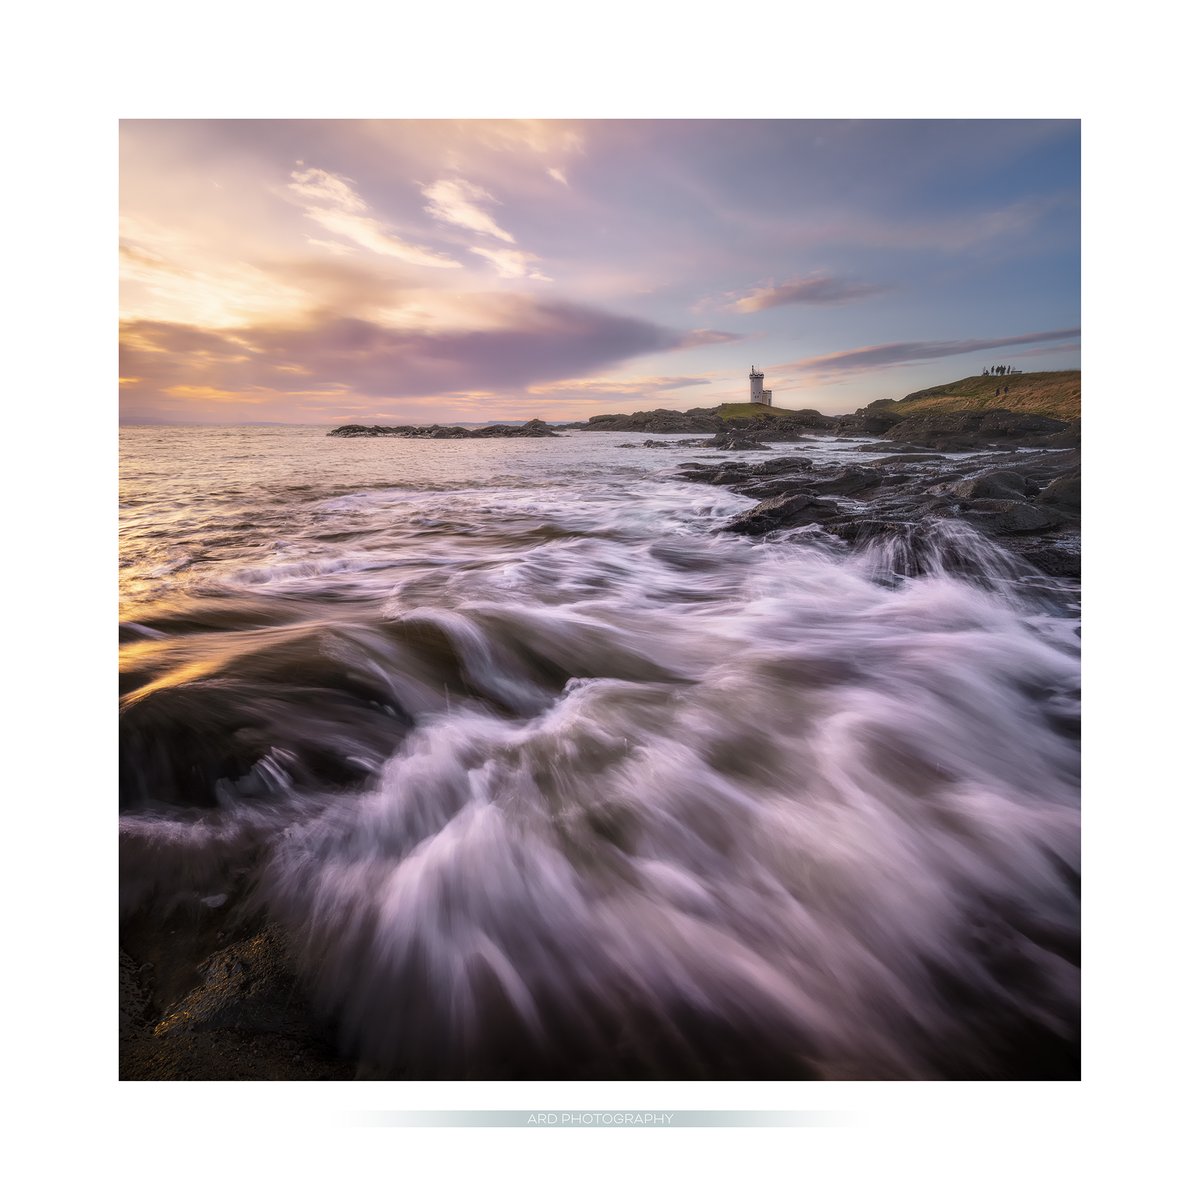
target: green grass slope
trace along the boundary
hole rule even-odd
[[[1036,372],[998,377],[980,375],[911,393],[887,409],[888,413],[905,417],[934,412],[959,412],[1001,408],[1016,412],[1031,413],[1067,421],[1079,421],[1081,414],[1081,371]],[[1002,394],[996,396],[997,387]]]
[[[777,417],[796,415],[799,410],[794,410],[754,403],[725,403],[714,409],[704,410],[722,418],[740,418],[764,416]]]

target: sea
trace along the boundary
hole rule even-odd
[[[124,918],[236,904],[287,931],[302,978],[346,1054],[391,1077],[661,1077],[889,1079],[1078,1077],[1079,597],[958,522],[943,521],[917,561],[902,536],[854,550],[814,528],[749,539],[719,529],[755,502],[719,487],[675,479],[679,464],[730,456],[640,434],[565,432],[559,438],[438,441],[327,437],[327,426],[210,427],[127,426],[120,431],[121,903]],[[787,453],[840,464],[876,458],[863,439],[821,439],[737,455],[751,461]]]

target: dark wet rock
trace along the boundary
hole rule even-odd
[[[905,453],[892,454],[882,458],[874,460],[867,465],[876,468],[887,466],[907,464],[941,462],[945,461],[945,455],[929,452],[907,452]]]
[[[796,492],[791,494],[767,500],[731,521],[723,527],[726,532],[749,534],[762,534],[776,530],[822,522],[837,514],[837,503],[819,498],[810,492]]]
[[[1033,532],[1053,528],[1064,523],[1064,516],[1039,505],[1029,503],[1023,499],[985,499],[965,502],[961,507],[962,515],[971,522],[996,535],[1004,535]]]
[[[823,494],[833,494],[849,496],[859,494],[878,487],[884,480],[884,475],[880,472],[870,468],[851,466],[828,479],[819,482],[814,485],[817,491]]]
[[[1036,456],[1026,456],[1021,464],[1021,472],[1029,479],[1034,480],[1044,486],[1059,476],[1077,473],[1081,468],[1081,455],[1078,449],[1039,452]]]
[[[724,486],[729,486],[746,481],[750,478],[750,464],[733,460],[724,460],[713,464],[683,464],[679,472],[679,477],[694,482],[701,482]]]
[[[207,956],[193,969],[193,987],[159,1006],[140,981],[152,966],[145,962],[140,968],[126,950],[120,951],[122,1015],[119,1076],[123,1079],[233,1079],[330,1080],[355,1078],[356,1064],[340,1055],[330,1028],[311,1005],[306,988],[296,975],[286,938],[276,926],[266,926]]]
[[[762,499],[801,492],[811,493],[811,483],[793,478],[776,477],[748,483],[735,484],[732,489],[739,494],[758,499]]]
[[[829,522],[826,527],[830,532],[835,534],[850,545],[864,544],[879,538],[900,536],[904,534],[908,527],[907,523],[901,520],[888,520],[869,517],[834,521]]]
[[[1075,587],[1079,576],[1078,524],[1079,454],[1077,445],[1043,448],[1024,446],[1028,430],[1067,425],[1047,419],[1005,415],[988,424],[988,433],[1020,435],[1016,442],[993,444],[977,437],[987,414],[970,413],[962,423],[968,445],[946,448],[974,450],[970,461],[949,463],[943,454],[905,441],[876,443],[872,448],[897,451],[871,463],[817,468],[809,458],[783,456],[751,465],[735,461],[682,463],[680,478],[717,484],[761,503],[722,526],[725,531],[756,536],[815,524],[823,536],[856,546],[878,541],[891,542],[900,573],[947,569],[971,578],[982,578],[977,543],[968,539],[958,548],[944,535],[945,522],[965,522],[1029,563],[1030,580],[1043,575]],[[849,502],[840,508],[834,497],[846,496]]]
[[[579,429],[589,432],[704,433],[716,433],[725,426],[720,417],[699,410],[685,413],[664,409],[647,411],[639,411],[632,414],[600,414],[579,425]]]
[[[647,439],[641,442],[632,442],[620,443],[618,448],[637,449],[666,449],[689,448],[714,448],[713,440],[702,438],[691,438],[689,439],[674,439],[669,441],[660,439]]]
[[[716,485],[722,485],[726,486],[744,482],[747,478],[747,472],[736,469],[731,469],[727,467],[716,472],[711,478],[711,482]]]
[[[1026,481],[1023,476],[1012,471],[990,471],[965,480],[951,487],[950,491],[953,495],[966,499],[997,499],[1022,500],[1026,498]]]
[[[1068,542],[1032,538],[1028,539],[1013,539],[1015,550],[1039,573],[1055,579],[1078,581],[1081,575],[1081,557],[1078,545]]]
[[[1071,512],[1079,512],[1081,504],[1081,474],[1078,470],[1055,478],[1038,495],[1038,502]]]
[[[757,450],[770,449],[753,435],[737,431],[728,431],[717,434],[706,444],[708,448],[736,451]]]
[[[785,456],[767,460],[752,466],[749,471],[756,476],[770,476],[797,471],[811,469],[813,465],[813,459],[797,456]]]
[[[1078,443],[1078,427],[1067,422],[1028,413],[1016,413],[1005,410],[981,410],[975,411],[922,413],[911,416],[891,426],[886,432],[886,437],[940,450],[966,450],[994,444],[1028,447],[1073,445]]]
[[[330,431],[326,436],[344,438],[381,437],[434,440],[453,440],[483,438],[515,438],[556,437],[561,436],[543,421],[535,419],[520,425],[492,425],[475,428],[436,425],[420,426],[383,426],[345,425]]]
[[[265,671],[252,674],[253,662],[244,667],[245,678],[201,679],[136,691],[122,701],[119,712],[119,791],[122,807],[200,806],[217,807],[227,798],[264,799],[290,786],[344,785],[361,779],[399,743],[413,724],[411,718],[394,710],[394,697],[373,682],[315,658],[305,659],[277,652],[277,673],[285,684],[275,697],[264,697],[261,681]]]
[[[302,990],[298,986],[289,959],[285,940],[279,930],[268,926],[264,931],[217,952],[200,965],[201,984],[163,1015],[153,1030],[156,1038],[227,1028],[305,1037],[313,1026],[313,1015]]]
[[[893,411],[896,401],[889,399],[880,399],[851,414],[838,418],[836,428],[839,433],[850,434],[860,433],[871,435],[886,434],[889,429],[899,423],[902,419],[900,415]]]
[[[1041,436],[1069,431],[1070,423],[1032,413],[1019,413],[1001,409],[985,411],[979,423],[979,431],[983,436],[1006,438],[1019,438],[1029,435]]]
[[[144,1024],[150,1007],[150,999],[145,988],[139,967],[128,953],[121,949],[119,953],[119,1036],[123,1039],[135,1036]]]

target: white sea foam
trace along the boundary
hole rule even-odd
[[[993,544],[957,524],[924,527],[853,554],[795,532],[763,543],[712,532],[751,502],[718,489],[670,480],[661,458],[616,451],[588,477],[555,445],[507,452],[556,464],[523,484],[437,492],[437,470],[406,469],[422,488],[388,490],[374,507],[367,487],[335,503],[317,496],[252,514],[264,550],[218,554],[194,594],[246,606],[245,629],[146,642],[167,670],[201,650],[214,665],[202,685],[229,688],[252,722],[255,695],[272,721],[258,762],[241,759],[218,812],[127,816],[126,840],[162,852],[136,855],[130,903],[146,904],[157,887],[209,897],[229,890],[220,863],[260,863],[255,898],[296,937],[305,974],[351,1050],[386,1073],[888,1077],[991,1076],[1046,1068],[1046,1055],[1069,1054],[1077,1026],[1078,637],[1069,599]],[[356,787],[320,784],[320,764],[331,757],[366,776]],[[167,623],[159,593],[127,628],[154,632]],[[383,448],[324,444],[321,453],[369,455],[378,476]],[[325,709],[340,689],[363,706],[361,719]],[[199,609],[194,595],[179,595],[171,618]],[[197,692],[199,706],[228,704],[224,691]],[[393,440],[387,455],[419,452]]]

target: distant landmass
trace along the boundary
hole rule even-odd
[[[581,422],[550,424],[537,418],[523,423],[499,422],[482,425],[341,425],[327,435],[342,438],[386,437],[431,440],[556,437],[560,431],[736,435],[778,442],[806,439],[817,435],[872,436],[934,450],[955,450],[997,444],[1069,448],[1079,445],[1081,413],[1081,372],[1076,370],[993,376],[974,376],[914,392],[898,400],[881,398],[849,414],[830,416],[813,409],[795,410],[755,403],[737,403],[683,411],[664,409],[599,414]]]
[[[998,376],[975,376],[912,393],[899,400],[879,399],[848,415],[830,416],[813,409],[791,410],[775,406],[745,403],[681,411],[660,409],[624,414],[600,414],[569,427],[590,432],[707,433],[746,432],[773,441],[799,440],[816,435],[874,436],[939,449],[965,449],[981,444],[1018,441],[1022,444],[1066,447],[1078,444],[1081,408],[1081,372],[1077,370]]]

